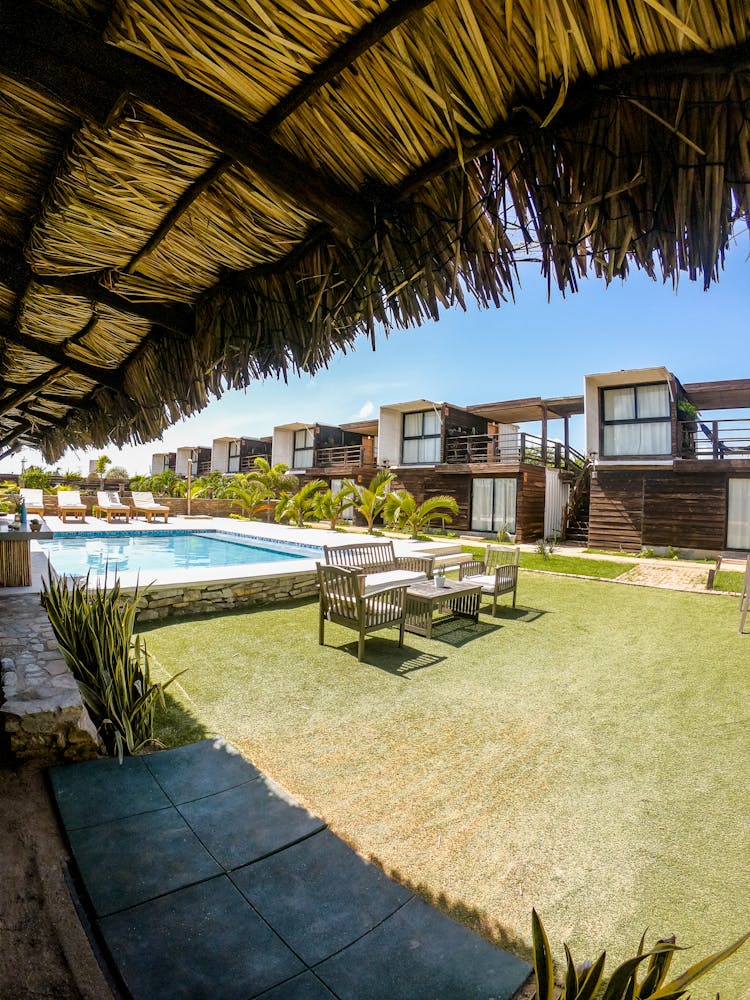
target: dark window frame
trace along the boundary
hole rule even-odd
[[[633,456],[622,453],[610,454],[604,452],[604,435],[605,427],[614,427],[630,425],[669,423],[671,429],[672,421],[672,413],[670,385],[666,379],[658,382],[631,383],[620,385],[601,386],[599,390],[599,410],[600,414],[599,429],[599,453],[601,458],[609,458],[648,457],[643,455]],[[651,388],[655,386],[665,386],[667,391],[668,411],[667,416],[651,417],[638,417],[638,388]],[[634,418],[615,419],[605,420],[605,393],[609,391],[621,391],[625,389],[632,389],[634,394],[634,410],[636,414]],[[670,450],[666,452],[654,453],[655,456],[666,456],[672,454],[672,448],[670,444]]]
[[[435,416],[437,411],[433,408],[423,410],[403,412],[402,417],[401,450],[403,463],[404,446],[407,441],[413,441],[440,440],[442,437],[442,418],[438,411],[438,428],[437,433],[429,434],[424,434],[424,419],[425,415]],[[419,414],[422,418],[422,433],[418,435],[406,435],[406,423],[407,417],[413,417]],[[424,462],[409,462],[408,464],[415,464],[430,465],[440,462],[440,447],[438,447],[438,456],[434,461]]]

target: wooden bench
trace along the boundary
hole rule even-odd
[[[340,546],[323,546],[325,564],[362,570],[368,575],[402,570],[414,572],[428,578],[432,577],[434,556],[428,554],[396,556],[392,540],[380,542],[365,542],[348,544]]]

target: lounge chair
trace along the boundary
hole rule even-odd
[[[484,561],[478,560],[464,563],[459,566],[459,580],[481,585],[483,593],[491,594],[493,598],[492,615],[496,615],[498,597],[509,592],[513,595],[512,605],[515,609],[520,549],[497,545],[487,545]]]
[[[78,518],[85,523],[87,509],[85,504],[81,500],[79,491],[73,490],[57,492],[58,515],[65,524],[68,517]]]
[[[154,499],[152,492],[139,492],[133,491],[132,496],[132,505],[131,510],[133,514],[142,514],[146,516],[147,523],[151,523],[152,519],[159,516],[164,517],[164,523],[167,524],[170,511],[169,506],[158,504]]]
[[[105,515],[108,525],[113,517],[124,517],[127,523],[130,518],[130,507],[122,503],[117,493],[112,491],[99,491],[97,494],[97,504],[99,513]]]
[[[35,489],[21,488],[19,492],[25,502],[27,514],[34,514],[44,517],[44,502],[42,489]]]
[[[386,589],[379,589],[370,595],[366,594],[365,575],[361,569],[326,565],[318,563],[317,569],[320,592],[319,619],[319,644],[324,645],[324,625],[327,620],[358,631],[358,660],[362,662],[366,635],[371,632],[391,627],[399,627],[399,648],[403,645],[405,618],[405,600],[408,583],[404,582]]]

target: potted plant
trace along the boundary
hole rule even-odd
[[[446,576],[444,567],[440,567],[435,570],[434,575],[434,583],[437,588],[444,588],[446,583]]]

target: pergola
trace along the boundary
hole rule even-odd
[[[251,0],[0,0],[0,457],[23,445],[37,447],[53,462],[66,447],[149,441],[226,389],[266,376],[315,370],[361,335],[420,323],[451,304],[501,305],[514,292],[518,261],[536,258],[551,287],[572,291],[588,272],[609,281],[635,266],[659,277],[714,279],[733,230],[750,206],[750,5],[738,0]]]

